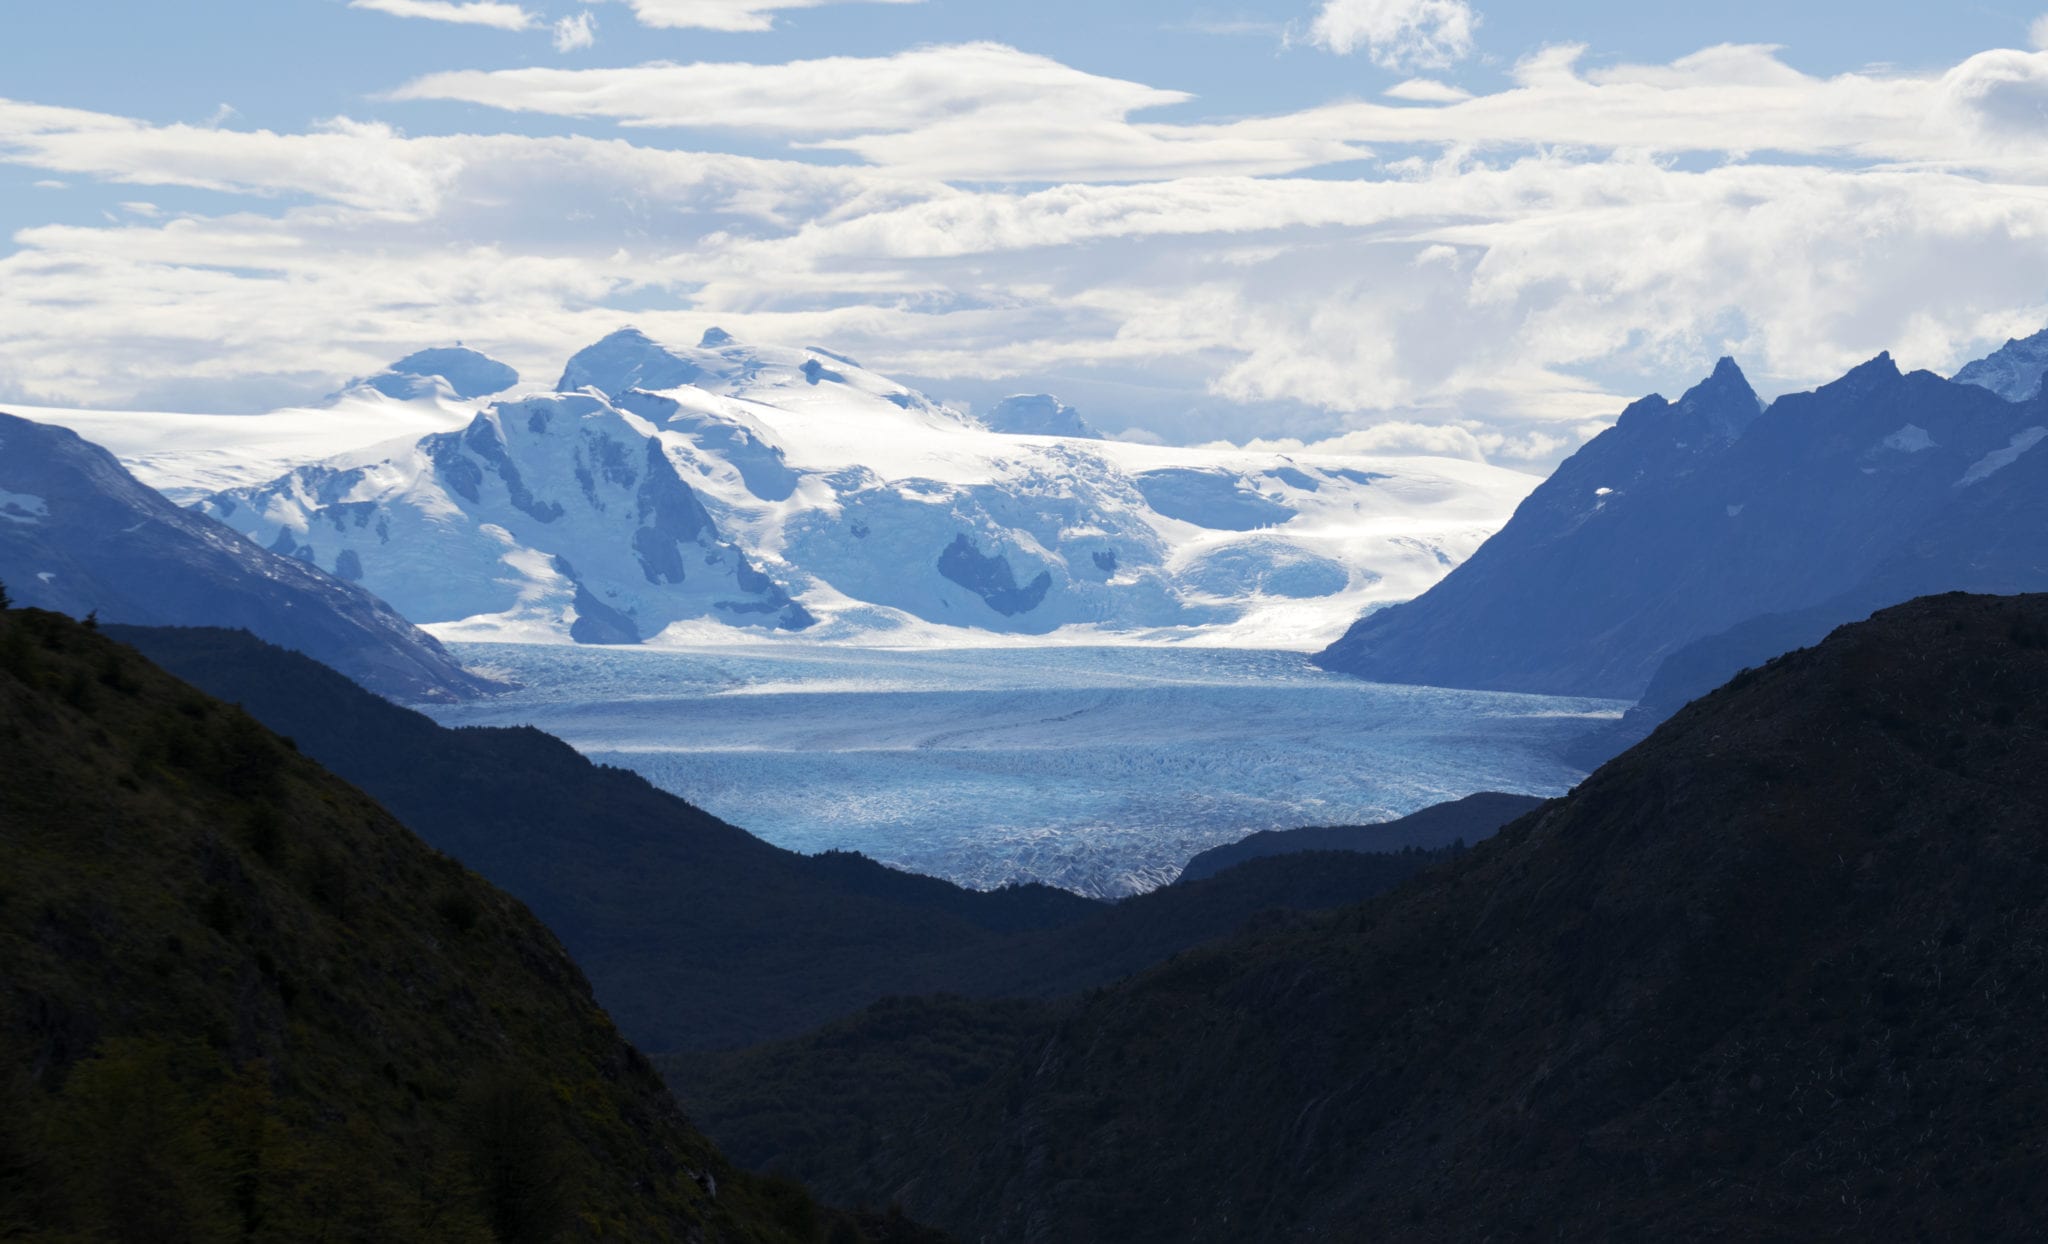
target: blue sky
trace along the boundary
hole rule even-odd
[[[1768,391],[1804,387],[1882,349],[1942,370],[2048,318],[2048,4],[1491,3],[1487,0],[1268,0],[1264,3],[768,3],[763,0],[215,0],[203,6],[79,0],[10,12],[0,87],[0,400],[247,411],[306,397],[418,347],[463,338],[543,381],[569,350],[624,320],[687,337],[713,321],[760,339],[840,347],[949,399],[977,405],[1018,389],[1057,389],[1106,427],[1173,440],[1343,440],[1352,447],[1455,452],[1539,465],[1572,447],[1641,390],[1676,390],[1730,351]]]

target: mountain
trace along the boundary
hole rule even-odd
[[[2041,392],[2044,376],[2048,376],[2048,329],[2025,339],[2011,339],[1993,354],[1968,364],[1954,375],[1955,382],[1975,385],[1991,390],[2010,401],[2025,402]]]
[[[353,381],[348,388],[366,388],[395,399],[404,400],[441,396],[464,401],[497,394],[519,384],[518,371],[477,351],[456,347],[423,350],[401,359],[377,375]]]
[[[1291,643],[1329,635],[1370,603],[1415,594],[1476,548],[1534,483],[1532,477],[1472,462],[1159,447],[1100,440],[1057,399],[1017,398],[998,409],[999,432],[831,351],[751,345],[713,328],[695,345],[666,344],[627,328],[573,355],[554,394],[509,397],[444,429],[320,455],[264,482],[215,490],[200,501],[206,512],[267,546],[311,547],[324,565],[348,555],[368,586],[417,623],[461,624],[464,637],[614,643],[754,628],[835,636],[892,633],[921,642],[980,631],[1040,635],[1071,627],[1120,632],[1233,628],[1244,642]],[[156,452],[151,467],[182,482],[198,474],[182,457]]]
[[[246,715],[166,676],[131,651],[56,613],[9,609],[0,614],[0,1067],[0,1237],[58,1240],[700,1241],[930,1238],[908,1224],[834,1214],[785,1181],[760,1180],[735,1168],[687,1123],[646,1060],[619,1037],[559,944],[522,906],[418,841],[377,804],[311,763]]]
[[[135,479],[110,454],[68,430],[0,413],[0,579],[21,604],[82,616],[96,612],[103,620],[158,625],[217,625],[243,628],[327,662],[380,693],[413,700],[469,698],[497,685],[464,670],[438,643],[367,592],[342,580],[356,567],[345,558],[334,561],[339,579],[314,566],[309,552],[284,546],[268,552],[201,514],[181,509]]]
[[[1212,876],[1250,860],[1308,852],[1389,852],[1412,848],[1433,851],[1459,842],[1476,843],[1544,803],[1541,798],[1484,791],[1456,801],[1435,805],[1402,818],[1375,825],[1307,828],[1287,831],[1260,831],[1236,842],[1202,852],[1189,861],[1175,884],[1185,884]]]
[[[271,547],[311,559],[323,556],[424,623],[497,613],[512,622],[561,619],[577,642],[633,644],[682,618],[712,616],[797,631],[814,620],[725,536],[650,425],[595,396],[581,393],[503,402],[476,416],[466,429],[352,454],[298,470],[269,485],[216,496],[203,504],[214,518],[270,537]]]
[[[1958,589],[2008,591],[2043,587],[2044,509],[2036,483],[2045,464],[2030,451],[2048,436],[2048,398],[2018,406],[1985,389],[1920,372],[1904,375],[1884,355],[1815,392],[1785,396],[1764,412],[1731,361],[1675,405],[1653,396],[1633,406],[1536,490],[1497,537],[1420,599],[1367,616],[1317,659],[1329,668],[1380,681],[1636,699],[1666,659],[1692,644],[1765,616],[1821,609],[1827,628],[1919,594]]]
[[[972,1239],[1117,1240],[1608,1238],[1755,1239],[2025,1238],[2048,1212],[2041,1104],[2048,1099],[2048,1012],[2039,953],[2048,931],[2048,597],[1954,597],[1915,600],[1770,664],[1693,704],[1572,792],[1388,895],[1348,910],[1250,931],[1047,1013],[943,1015],[930,1031],[962,1034],[952,1053],[892,1072],[890,1033],[920,1027],[886,1015],[851,1021],[781,1059],[824,1119],[862,1092],[881,1114],[859,1166],[867,1186]],[[837,1080],[820,1058],[827,1047],[866,1081]],[[755,1062],[752,1093],[775,1094],[777,1071]]]
[[[206,630],[109,627],[106,631],[200,688],[236,703],[338,774],[358,784],[427,840],[528,904],[561,937],[629,1038],[654,1051],[732,1047],[801,1032],[888,996],[943,991],[976,996],[1053,996],[1099,985],[1233,930],[1262,911],[1336,907],[1403,881],[1433,858],[1422,853],[1273,861],[1111,906],[1037,885],[979,893],[840,853],[808,857],[771,846],[620,770],[593,765],[557,740],[532,729],[445,729],[424,716],[370,696],[330,670],[242,634]]]
[[[1076,410],[1049,394],[1011,396],[998,403],[983,420],[989,430],[1008,434],[1053,436],[1096,440],[1103,439],[1101,433],[1090,425]]]

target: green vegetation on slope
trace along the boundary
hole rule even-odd
[[[56,613],[0,611],[0,1238],[173,1242],[248,1240],[805,1240],[918,1237],[909,1225],[822,1211],[799,1187],[738,1172],[686,1123],[647,1062],[619,1037],[556,940],[518,903],[420,842],[367,797],[326,773],[248,716],[164,675],[131,651]]]

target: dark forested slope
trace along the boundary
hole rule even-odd
[[[131,651],[56,613],[0,609],[0,1103],[0,1237],[129,1241],[810,1240],[863,1238],[863,1225],[822,1210],[798,1189],[739,1173],[686,1123],[647,1062],[621,1039],[554,938],[518,903],[420,842],[374,802],[305,759],[247,715],[165,675]],[[876,1222],[876,1238],[912,1238],[912,1227]]]
[[[1016,1028],[1022,1051],[962,1076],[974,1085],[936,1098],[858,1153],[854,1175],[969,1237],[1001,1240],[2026,1238],[2048,1215],[2048,643],[2048,596],[1916,600],[1772,663],[1692,705],[1575,791],[1387,896],[1332,916],[1276,923],[1200,950]],[[869,1068],[890,1060],[862,1042],[901,1026],[883,1015],[827,1033]],[[986,1018],[953,1021],[959,1050],[1002,1050],[1003,1031]],[[819,1083],[816,1058],[797,1048],[781,1061],[795,1082]]]

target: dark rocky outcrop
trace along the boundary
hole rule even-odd
[[[1051,573],[1044,570],[1028,584],[1019,585],[1008,559],[1000,554],[982,554],[968,536],[962,534],[939,556],[937,567],[942,576],[974,593],[992,609],[1007,617],[1030,613],[1042,603],[1053,585]]]

